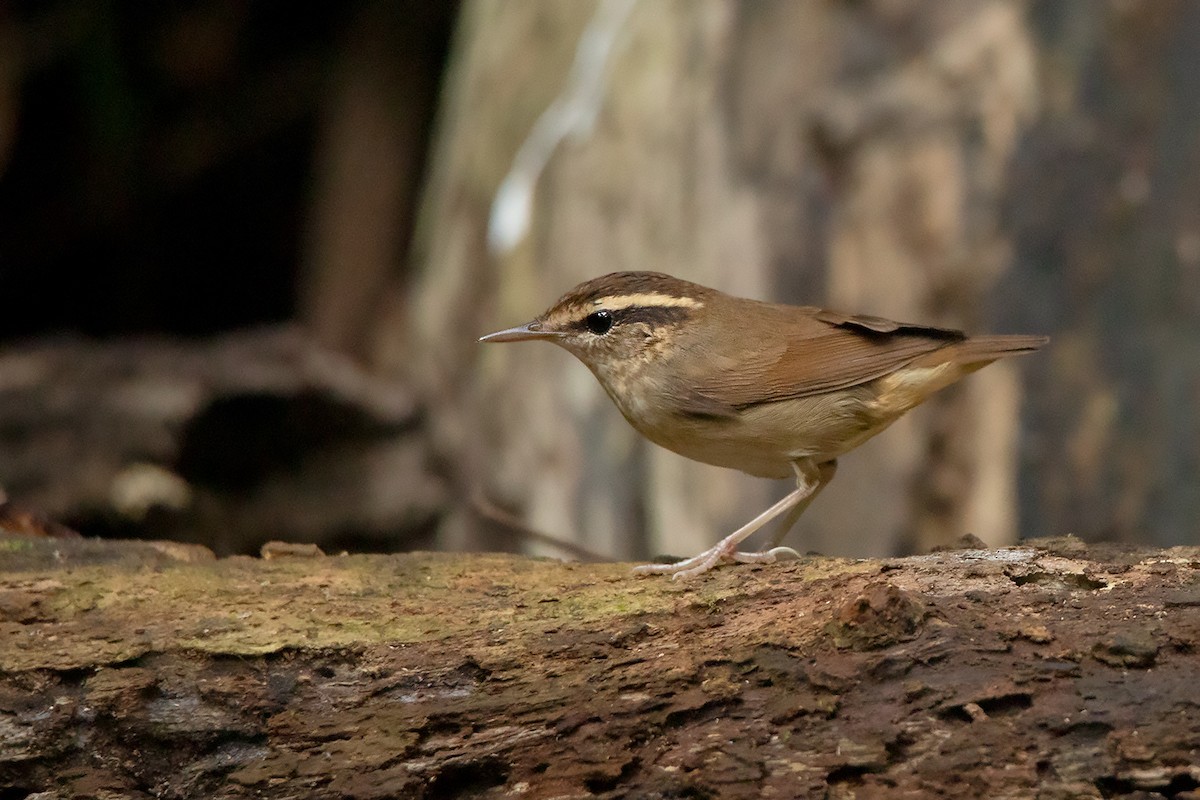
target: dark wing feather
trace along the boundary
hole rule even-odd
[[[895,322],[874,316],[848,315],[812,308],[766,306],[755,310],[775,323],[773,341],[747,342],[744,335],[730,330],[729,345],[709,363],[704,377],[694,383],[693,398],[697,413],[714,417],[713,408],[741,409],[753,405],[803,397],[839,390],[866,383],[889,373],[930,352],[966,338],[960,331]],[[741,359],[732,358],[733,353],[743,354]]]
[[[911,323],[898,322],[877,316],[858,314],[853,315],[812,307],[805,307],[799,310],[811,312],[816,320],[835,326],[860,329],[865,332],[884,333],[906,333],[923,335],[946,342],[962,340],[966,338],[964,333],[958,330]]]

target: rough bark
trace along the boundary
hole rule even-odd
[[[0,785],[4,797],[79,797],[369,798],[530,797],[1040,797],[1044,798],[1191,797],[1200,785],[1200,724],[1194,683],[1200,664],[1200,549],[1142,550],[1086,546],[1074,539],[1047,540],[1005,550],[962,550],[888,561],[809,559],[794,564],[721,569],[691,583],[634,579],[625,564],[579,565],[508,556],[412,555],[215,560],[202,549],[163,544],[0,538]]]

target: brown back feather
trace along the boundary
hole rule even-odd
[[[694,377],[693,413],[718,417],[717,408],[731,414],[746,407],[836,391],[867,383],[920,359],[939,360],[935,353],[971,342],[961,331],[900,322],[864,315],[851,315],[810,307],[795,307],[741,301],[741,316],[752,315],[769,323],[773,333],[770,339],[750,343],[742,326],[732,325],[725,332],[724,342]]]

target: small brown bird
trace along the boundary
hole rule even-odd
[[[657,272],[619,272],[581,283],[532,322],[481,337],[483,343],[546,339],[571,352],[590,369],[630,424],[650,441],[691,459],[767,478],[796,477],[797,489],[707,551],[673,564],[651,564],[635,568],[637,574],[671,574],[676,578],[693,577],[722,562],[770,562],[791,549],[775,547],[834,474],[838,457],[866,441],[935,392],[999,358],[1034,351],[1047,342],[1047,337],[1026,335],[970,337],[959,331],[826,310],[767,303],[733,296]],[[763,551],[741,552],[738,545],[777,516],[782,522]]]

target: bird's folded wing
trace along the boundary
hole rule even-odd
[[[692,394],[697,413],[707,416],[719,416],[717,409],[725,409],[730,413],[753,405],[803,397],[852,387],[879,378],[934,350],[965,339],[960,331],[895,322],[872,316],[842,314],[816,309],[804,309],[812,314],[802,325],[784,321],[774,338],[751,347],[735,341],[724,353],[743,353],[740,359],[719,355],[709,363],[705,376],[694,381]]]

